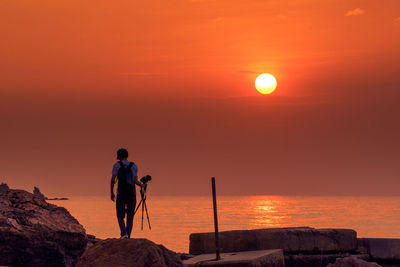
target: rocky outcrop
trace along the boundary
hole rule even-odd
[[[42,193],[41,192],[35,185],[33,193],[35,196],[44,200],[68,200],[68,198],[64,197],[58,198],[60,197],[49,198],[47,197]]]
[[[96,236],[88,234],[87,235],[88,240],[86,248],[87,249],[91,247],[97,243],[98,242],[102,240],[103,239],[96,238]]]
[[[169,250],[162,245],[158,245],[148,240],[144,239],[107,239],[98,242],[88,249],[79,260],[76,266],[77,267],[108,266],[143,267],[183,267],[183,265],[177,254]]]
[[[308,227],[302,227],[300,228],[277,228],[250,230],[228,231],[220,233],[220,246],[222,252],[231,252],[274,249],[283,249],[286,254],[295,254],[299,253],[308,254],[333,253],[357,251],[357,235],[354,230],[346,229],[316,229]],[[214,233],[198,233],[190,235],[190,254],[196,255],[201,254],[212,253],[215,249]]]
[[[400,265],[400,239],[380,238],[358,238],[358,250],[362,252],[367,253],[371,256],[371,258],[379,263],[388,263]]]
[[[34,196],[43,200],[46,200],[47,199],[41,192],[39,188],[35,186],[33,192]]]
[[[3,183],[1,183],[0,186],[0,194],[4,194],[9,191],[9,188],[7,184]]]
[[[368,262],[363,260],[356,257],[346,257],[344,258],[340,258],[336,259],[335,263],[328,264],[327,267],[382,267],[382,266],[376,263],[372,262]]]
[[[330,254],[326,254],[320,253],[322,254],[289,254],[285,255],[285,267],[317,267],[326,266],[331,263],[335,263],[336,259],[340,258],[344,258],[356,255],[354,254],[346,253]],[[367,261],[371,261],[369,255],[365,254],[357,254],[357,258]]]
[[[46,200],[69,200],[69,198],[64,197],[58,198],[60,197],[51,198],[47,198],[46,196]]]
[[[0,265],[21,266],[74,266],[78,258],[85,250],[87,243],[87,237],[85,233],[85,229],[79,223],[66,209],[46,202],[42,197],[22,190],[14,190],[10,189],[0,195]]]

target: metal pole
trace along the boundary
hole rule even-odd
[[[221,260],[220,255],[219,238],[218,225],[217,208],[216,197],[215,178],[213,177],[211,178],[212,186],[213,203],[214,217],[215,235],[216,256],[216,260]]]

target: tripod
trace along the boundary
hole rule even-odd
[[[141,230],[143,230],[143,218],[144,211],[145,211],[147,218],[149,228],[151,231],[151,226],[148,213],[146,201],[146,197],[147,183],[141,188],[140,192],[141,196],[141,199],[134,213],[134,216],[138,210],[141,204],[142,205],[142,209],[141,226]]]

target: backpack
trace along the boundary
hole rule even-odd
[[[118,179],[118,194],[121,199],[130,199],[135,197],[135,185],[134,185],[132,167],[134,163],[130,162],[126,167],[122,162],[123,161],[119,161],[120,167],[118,171],[117,177]],[[132,180],[133,184],[131,184],[127,181]]]

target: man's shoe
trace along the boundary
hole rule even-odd
[[[128,239],[128,235],[123,235],[125,236],[121,236],[120,239]]]

